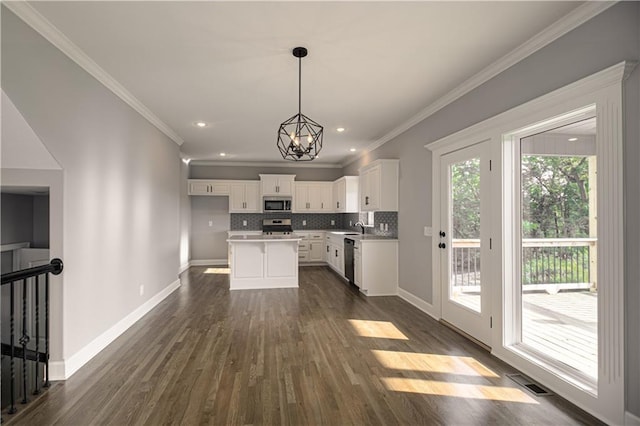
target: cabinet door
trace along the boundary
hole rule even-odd
[[[308,193],[308,186],[304,184],[295,184],[295,201],[294,199],[295,206],[295,210],[298,212],[305,212],[309,210]]]
[[[368,186],[369,206],[371,210],[377,210],[380,208],[381,188],[381,167],[373,167],[368,174]]]
[[[337,270],[341,273],[339,274],[344,275],[345,265],[344,266],[344,261],[343,246],[338,246],[336,247],[337,253],[337,261],[336,259],[337,265]]]
[[[346,181],[343,179],[336,181],[333,185],[333,206],[334,211],[339,212],[344,212],[346,208]]]
[[[278,179],[276,176],[272,176],[262,175],[261,178],[262,195],[279,195],[277,191],[278,187]]]
[[[369,188],[368,182],[369,174],[369,170],[361,172],[359,180],[360,209],[362,211],[369,211],[369,194],[368,196]]]
[[[354,250],[354,282],[358,287],[363,288],[362,285],[362,266],[361,255],[360,250],[362,249],[356,247]]]
[[[278,195],[289,196],[293,195],[293,179],[283,177],[278,179],[277,184],[277,191]]]
[[[248,212],[260,212],[259,191],[259,182],[253,183],[245,183],[245,193],[244,191],[245,199],[245,205],[244,209]]]
[[[320,187],[320,211],[325,212],[329,212],[333,211],[332,184],[328,183],[323,183]]]
[[[229,206],[230,212],[240,212],[244,211],[245,207],[245,184],[241,183],[235,183],[230,185],[230,191]]]
[[[307,200],[308,202],[307,206],[310,211],[318,212],[322,210],[322,186],[318,184],[309,184],[308,187],[308,193],[307,191],[308,196]]]
[[[324,261],[323,241],[311,241],[310,244],[309,253],[310,261],[317,262]]]
[[[190,182],[189,187],[189,195],[210,195],[211,189],[210,184],[207,180],[203,182]]]

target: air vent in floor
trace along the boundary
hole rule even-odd
[[[550,391],[544,388],[539,384],[530,378],[524,375],[519,373],[513,374],[506,374],[506,376],[529,391],[533,394],[537,396],[546,396],[553,395]]]

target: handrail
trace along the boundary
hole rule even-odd
[[[53,258],[49,264],[39,266],[25,269],[4,274],[1,277],[1,285],[9,284],[9,283],[33,277],[47,273],[51,273],[54,275],[59,275],[63,270],[63,264],[62,260],[58,258]]]
[[[522,247],[572,247],[595,246],[597,242],[597,238],[522,238]],[[452,248],[480,248],[480,239],[454,239],[452,241]]]

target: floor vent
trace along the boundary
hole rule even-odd
[[[513,374],[507,374],[505,375],[518,384],[525,388],[533,394],[537,396],[546,396],[553,395],[550,391],[544,388],[539,384],[530,378],[524,375],[519,373]]]

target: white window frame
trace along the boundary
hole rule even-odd
[[[427,145],[432,152],[433,187],[438,189],[440,156],[482,140],[490,140],[493,163],[491,181],[493,188],[502,188],[502,193],[496,197],[494,205],[502,207],[492,215],[493,247],[497,255],[491,257],[492,269],[497,272],[491,295],[493,323],[491,341],[492,353],[553,390],[570,401],[604,421],[613,424],[624,424],[624,275],[623,182],[623,130],[622,83],[636,65],[631,62],[622,62],[613,66],[463,130]],[[607,284],[599,286],[598,319],[598,375],[597,390],[573,376],[564,374],[552,365],[544,365],[514,347],[515,306],[519,306],[513,279],[518,270],[513,267],[513,257],[519,250],[514,234],[514,205],[514,196],[520,189],[514,176],[512,139],[559,117],[574,118],[594,104],[597,122],[596,149],[598,168],[598,282]],[[441,291],[440,286],[439,250],[433,249],[433,303],[431,313],[440,316]],[[432,215],[435,227],[440,221],[438,191],[434,190]]]

